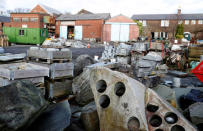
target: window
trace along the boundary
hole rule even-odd
[[[192,20],[191,23],[192,24],[196,24],[196,20]]]
[[[179,23],[177,24],[182,24],[184,22],[181,20],[177,22]]]
[[[189,24],[189,20],[185,20],[185,24],[188,25]]]
[[[30,18],[30,21],[33,22],[37,22],[38,20],[38,18]]]
[[[27,18],[22,18],[22,22],[28,22],[30,20]]]
[[[143,26],[146,26],[146,20],[143,20],[142,23]]]
[[[169,20],[161,20],[161,27],[168,27],[169,25]]]
[[[16,22],[20,22],[21,20],[21,18],[13,18],[13,21]]]
[[[25,31],[22,29],[19,30],[19,35],[22,36],[24,36]]]
[[[199,20],[198,23],[199,24],[203,24],[203,20]]]
[[[146,21],[147,20],[139,20],[140,23],[142,23],[142,26],[147,26]]]

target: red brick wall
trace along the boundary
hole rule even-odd
[[[39,5],[38,5],[32,9],[31,12],[32,13],[48,13]]]
[[[56,21],[56,34],[59,38],[60,34],[60,26],[61,22],[60,21]]]
[[[97,38],[102,39],[102,35],[103,29],[104,20],[78,20],[77,22],[76,20],[76,25],[82,25],[83,29],[83,39],[86,38]]]
[[[111,24],[105,24],[104,26],[103,33],[103,37],[102,41],[110,42],[111,40]]]
[[[27,26],[27,28],[43,28],[43,16],[47,15],[45,14],[11,14],[11,21],[10,26],[13,27],[22,27],[23,24],[26,24]],[[29,18],[29,22],[22,22],[22,20],[19,22],[15,22],[14,23],[13,18],[22,18],[20,19],[25,18]],[[38,21],[36,22],[32,22],[31,23],[30,18],[38,18]],[[9,24],[8,24],[4,26],[9,26]]]
[[[139,34],[139,27],[138,26],[134,24],[135,25],[131,24],[130,26],[130,30],[129,39],[130,41],[138,38]]]

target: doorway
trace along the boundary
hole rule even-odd
[[[74,26],[68,26],[68,31],[67,38],[70,39],[74,39]]]

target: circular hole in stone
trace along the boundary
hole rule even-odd
[[[177,122],[178,120],[178,118],[176,114],[171,112],[169,112],[167,113],[166,114],[164,118],[165,120],[168,124],[173,124]]]
[[[172,127],[171,130],[172,131],[185,131],[185,130],[182,126],[178,125],[176,125]]]
[[[131,117],[128,121],[128,130],[131,131],[138,131],[140,127],[140,123],[138,119],[139,118],[133,117]]]
[[[122,96],[125,92],[126,88],[124,84],[121,82],[117,82],[115,85],[114,91],[117,96]]]
[[[161,129],[157,129],[154,131],[164,131]]]
[[[155,112],[160,108],[158,106],[151,104],[147,104],[147,108],[146,106],[147,111],[151,112]]]
[[[102,93],[106,90],[107,86],[106,82],[103,80],[99,80],[96,84],[96,88],[99,93]]]
[[[200,123],[196,125],[199,131],[201,131],[203,128],[203,123]]]
[[[160,116],[156,115],[154,115],[150,118],[149,123],[154,127],[158,127],[162,124],[162,120]]]
[[[110,99],[109,96],[105,95],[102,95],[99,100],[99,103],[102,108],[107,108],[108,107],[110,103]]]

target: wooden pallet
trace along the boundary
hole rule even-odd
[[[60,63],[64,63],[71,62],[71,60],[67,59],[47,59],[37,58],[31,57],[27,57],[26,60],[29,61],[38,62],[47,64]]]

